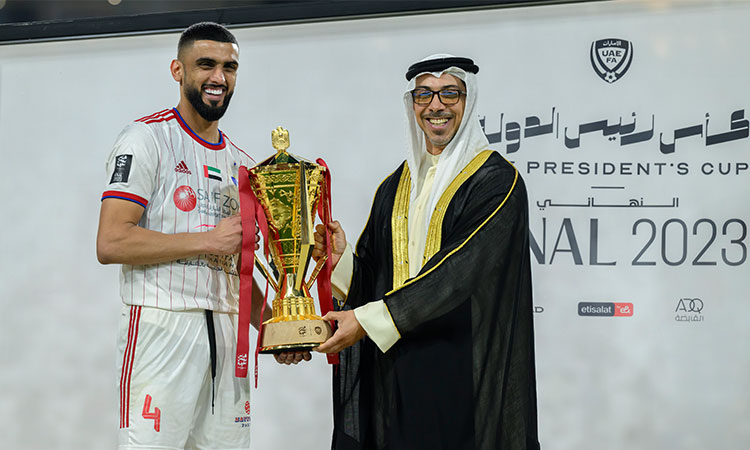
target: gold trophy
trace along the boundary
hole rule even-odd
[[[326,341],[332,334],[330,325],[316,314],[314,302],[309,290],[326,260],[326,256],[320,258],[309,279],[305,281],[314,243],[313,233],[314,213],[325,189],[325,167],[287,153],[289,135],[287,130],[280,127],[272,131],[272,143],[277,153],[249,170],[250,185],[265,214],[268,227],[267,245],[270,254],[269,263],[275,276],[271,274],[255,255],[255,264],[276,293],[272,305],[273,313],[272,318],[264,322],[260,353],[277,353],[287,351],[309,350]]]

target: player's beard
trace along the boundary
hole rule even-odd
[[[191,86],[185,88],[185,93],[186,97],[194,108],[202,118],[210,122],[216,121],[223,117],[230,102],[233,92],[229,92],[225,95],[223,103],[221,106],[217,106],[218,102],[211,102],[211,105],[204,103],[201,95],[201,91]]]

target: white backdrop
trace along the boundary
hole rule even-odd
[[[280,125],[290,130],[293,154],[326,159],[333,173],[333,211],[354,242],[364,224],[375,187],[404,159],[403,73],[412,62],[438,51],[470,56],[480,65],[480,111],[495,148],[516,164],[529,185],[533,247],[540,438],[545,450],[594,449],[742,449],[750,439],[750,342],[747,256],[750,188],[746,41],[750,7],[747,2],[617,1],[238,29],[241,65],[236,94],[220,128],[257,159],[271,154],[270,131]],[[179,34],[0,46],[0,129],[2,234],[0,238],[0,357],[0,419],[4,449],[98,449],[115,447],[117,420],[116,332],[119,306],[117,267],[97,264],[94,249],[100,195],[105,187],[104,161],[118,132],[128,121],[177,104],[177,87],[168,73]],[[330,371],[318,354],[311,363],[289,368],[262,357],[259,389],[253,392],[253,449],[328,448],[331,428]],[[610,83],[597,76],[589,56],[593,42],[613,38],[632,43],[632,63],[620,79]],[[593,318],[585,314],[610,312],[618,316]]]

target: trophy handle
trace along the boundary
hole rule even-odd
[[[313,228],[313,217],[308,200],[308,187],[305,163],[300,160],[299,167],[299,194],[300,208],[299,212],[300,216],[300,234],[299,255],[295,271],[296,275],[294,281],[294,289],[300,290],[306,274],[312,251],[314,247]]]
[[[260,270],[262,275],[268,282],[274,291],[279,291],[278,285],[275,280],[271,276],[266,268],[261,262],[258,257],[254,254],[254,258],[255,266]]]
[[[315,280],[319,273],[322,269],[328,258],[328,254],[324,254],[318,261],[309,279],[306,283],[306,286],[309,292]]]

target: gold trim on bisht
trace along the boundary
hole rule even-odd
[[[386,296],[393,294],[397,290],[408,286],[420,280],[441,266],[445,261],[463,248],[488,222],[494,218],[496,214],[502,210],[508,200],[515,191],[519,178],[519,174],[517,168],[511,164],[514,170],[514,179],[512,184],[505,197],[502,201],[492,213],[460,244],[447,254],[442,257],[442,259],[429,269],[414,278],[410,279],[397,289],[394,289],[386,294]]]
[[[426,238],[425,248],[422,263],[422,267],[433,256],[439,251],[441,245],[442,235],[442,226],[447,208],[455,194],[465,181],[469,178],[483,165],[493,152],[492,150],[484,150],[475,156],[452,181],[443,193],[438,201],[431,217]]]
[[[411,184],[410,172],[409,167],[405,163],[399,182],[395,197],[391,220],[392,234],[393,269],[393,290],[400,288],[409,277],[408,230],[408,218]],[[426,237],[425,249],[422,266],[439,251],[442,238],[442,224],[448,207],[455,194],[465,181],[473,175],[485,163],[492,153],[492,150],[485,150],[476,155],[452,181],[443,193],[437,203],[430,220]]]
[[[411,186],[410,171],[408,165],[405,163],[399,182],[394,201],[394,205],[391,218],[392,238],[393,270],[393,288],[395,289],[402,285],[409,276],[408,233],[408,215],[410,199],[410,192]]]

